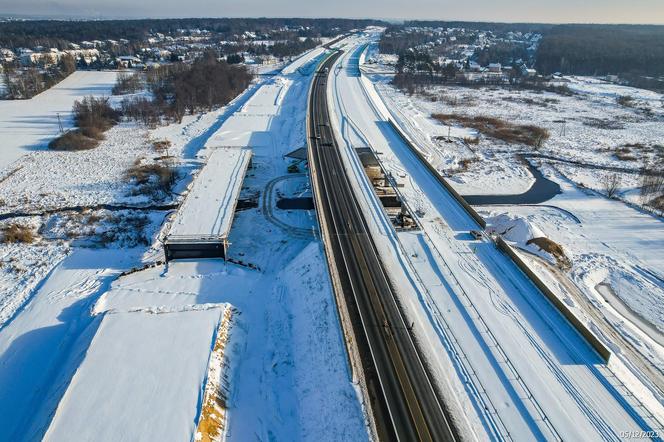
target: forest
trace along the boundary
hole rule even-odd
[[[591,75],[619,74],[628,73],[660,76],[664,73],[664,26],[644,25],[559,25],[545,33],[538,49],[536,65],[538,70],[543,73],[561,72],[567,74]]]
[[[0,23],[0,47],[33,47],[38,45],[62,49],[66,48],[68,42],[79,42],[85,40],[127,39],[133,42],[143,40],[151,33],[161,33],[174,35],[178,29],[204,29],[216,34],[223,39],[229,39],[246,31],[261,33],[267,33],[284,26],[291,28],[302,27],[297,36],[314,38],[334,36],[340,32],[382,23],[374,20],[282,18],[193,18],[191,19],[152,19],[130,20],[73,21],[61,20],[14,21]]]
[[[191,64],[176,63],[162,66],[147,73],[146,78],[147,86],[155,99],[151,100],[141,97],[128,99],[122,102],[123,114],[128,117],[142,122],[147,125],[154,125],[160,122],[163,116],[169,120],[180,121],[185,114],[211,110],[215,107],[225,105],[248,87],[252,77],[248,72],[245,66],[237,65],[231,65],[224,61],[219,61],[214,51],[207,51],[204,55]],[[125,83],[126,79],[120,78],[118,84]]]
[[[409,27],[434,27],[457,28],[463,28],[471,30],[488,31],[498,34],[510,32],[516,32],[529,33],[527,32],[543,33],[556,26],[552,24],[532,23],[509,23],[487,22],[450,21],[427,21],[413,20],[404,22],[404,26]]]

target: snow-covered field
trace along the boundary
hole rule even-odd
[[[664,96],[653,92],[611,84],[595,78],[571,77],[563,82],[575,95],[492,87],[441,86],[429,88],[424,95],[407,96],[389,84],[390,76],[379,72],[390,69],[373,65],[364,69],[377,93],[377,101],[385,101],[390,114],[415,141],[434,166],[449,176],[449,180],[461,194],[483,195],[518,194],[526,191],[534,182],[533,176],[514,154],[545,155],[552,158],[530,158],[548,179],[560,185],[562,193],[540,205],[479,207],[493,228],[508,232],[506,238],[528,252],[523,255],[585,322],[589,323],[612,349],[615,358],[631,369],[614,368],[624,381],[636,390],[650,387],[652,396],[645,401],[655,409],[664,403],[662,371],[664,367],[664,322],[661,306],[664,301],[664,225],[662,219],[630,203],[638,203],[638,170],[645,164],[664,156]],[[540,149],[498,141],[458,125],[449,127],[431,118],[433,113],[496,117],[516,124],[533,124],[547,129],[551,136]],[[561,245],[571,265],[559,270],[552,256],[526,241],[543,235]],[[604,176],[619,169],[620,182],[617,201],[605,197]],[[471,159],[467,171],[459,171],[459,161]],[[618,103],[618,97],[633,97],[628,106]],[[478,144],[463,142],[468,137],[480,139]]]
[[[59,130],[58,114],[64,129],[72,127],[71,111],[74,101],[90,95],[97,96],[110,95],[117,75],[116,71],[77,71],[53,87],[29,100],[0,100],[0,169],[4,169],[23,155],[32,151],[45,149],[49,141],[58,134]]]
[[[495,87],[468,88],[460,87],[436,87],[430,93],[454,101],[453,105],[402,94],[384,81],[377,82],[376,87],[411,133],[418,133],[417,140],[440,170],[451,168],[462,158],[474,158],[468,171],[452,175],[449,180],[461,194],[506,194],[523,192],[532,185],[533,178],[524,166],[513,157],[515,152],[541,154],[591,165],[587,167],[546,159],[533,161],[549,164],[544,170],[548,178],[560,185],[564,193],[545,203],[566,210],[581,220],[584,229],[564,238],[555,232],[561,231],[559,218],[579,225],[562,211],[528,208],[515,209],[495,208],[487,209],[496,214],[503,210],[539,212],[537,225],[545,235],[560,242],[573,256],[572,277],[584,288],[591,299],[602,298],[595,285],[606,281],[621,299],[660,329],[664,326],[659,306],[664,300],[664,280],[662,256],[664,237],[661,218],[649,215],[638,209],[602,197],[605,172],[601,167],[631,169],[635,173],[622,173],[618,195],[637,204],[638,169],[648,162],[664,157],[664,96],[653,92],[608,83],[593,78],[571,77],[566,85],[578,95],[567,96],[549,92],[518,91]],[[460,127],[451,128],[452,143],[441,142],[436,136],[447,136],[448,128],[429,117],[435,112],[490,116],[521,124],[534,124],[549,129],[551,138],[538,150],[521,145],[512,145],[482,136],[478,145],[470,146],[458,140],[474,131]],[[635,101],[632,108],[621,105],[615,100],[621,96],[631,96]],[[616,150],[629,144],[627,161],[616,156]],[[597,127],[597,121],[612,125],[610,129]],[[574,184],[584,185],[598,192],[585,191]]]
[[[130,183],[122,179],[124,173],[140,157],[153,157],[157,155],[149,142],[149,134],[147,130],[132,123],[124,123],[108,131],[105,140],[96,148],[91,150],[71,152],[47,150],[29,153],[23,156],[6,169],[5,179],[0,182],[0,196],[4,203],[0,209],[4,212],[28,212],[81,205],[85,206],[105,204],[143,204],[151,201],[147,195],[130,195]]]
[[[349,47],[350,54],[341,58],[328,92],[334,96],[342,145],[348,146],[347,167],[361,178],[364,173],[350,147],[371,145],[385,168],[399,181],[402,196],[422,225],[422,232],[392,234],[383,221],[369,186],[359,177],[358,192],[366,197],[367,217],[377,224],[375,236],[386,236],[385,245],[376,244],[387,262],[394,261],[390,272],[397,286],[403,288],[402,299],[408,314],[414,317],[415,328],[436,366],[447,368],[439,381],[461,401],[460,408],[467,411],[457,420],[467,423],[474,437],[485,438],[487,433],[500,438],[508,428],[512,437],[577,439],[602,438],[628,425],[661,427],[649,414],[662,415],[661,397],[625,374],[623,359],[617,357],[607,366],[598,362],[590,349],[516,267],[487,240],[473,241],[468,231],[477,227],[454,200],[425,170],[386,121],[388,117],[396,119],[416,142],[425,144],[425,153],[445,161],[446,149],[429,138],[433,135],[447,136],[447,127],[432,133],[425,130],[437,126],[427,117],[431,110],[419,110],[420,103],[392,90],[379,79],[377,93],[369,81],[357,76],[356,65],[362,42]],[[485,168],[472,177],[476,186],[503,190],[507,185],[488,175],[503,172]],[[511,193],[520,186],[524,191],[530,186],[513,173]],[[629,404],[625,403],[627,384],[640,400]],[[461,390],[450,373],[454,373],[465,382]],[[454,136],[469,136],[468,130],[461,128]],[[398,281],[400,272],[410,275],[410,279]],[[505,160],[503,168],[516,168]]]
[[[657,158],[664,159],[664,96],[650,91],[616,85],[592,78],[571,77],[563,84],[576,93],[570,96],[552,92],[541,92],[494,87],[437,86],[426,89],[426,97],[401,93],[390,84],[391,75],[370,75],[379,91],[401,122],[413,133],[422,149],[438,169],[451,174],[450,180],[461,193],[466,195],[519,193],[528,189],[532,183],[532,177],[523,166],[514,161],[514,153],[543,154],[594,166],[630,169],[636,172],[647,162]],[[510,144],[482,136],[477,145],[464,143],[462,139],[479,137],[477,131],[456,125],[447,126],[431,118],[434,113],[495,117],[516,124],[533,124],[549,130],[550,137],[541,148]],[[559,163],[570,178],[589,187],[601,190],[604,171]],[[619,193],[625,193],[637,185],[637,173],[623,173]],[[628,106],[617,104],[617,98],[622,96],[634,97],[633,102]],[[458,172],[460,160],[471,160],[468,171]]]
[[[30,301],[12,321],[4,325],[0,332],[0,440],[28,440],[40,438],[99,325],[101,316],[94,317],[89,314],[95,301],[107,288],[110,283],[123,270],[139,264],[143,250],[103,249],[99,250],[77,249],[59,264],[48,277],[42,280],[32,295]]]
[[[231,258],[245,266],[212,260],[157,263],[164,257],[159,241],[170,229],[167,208],[185,199],[192,178],[207,160],[201,151],[214,134],[228,146],[253,148],[255,162],[243,186],[244,197],[257,198],[271,182],[276,191],[269,194],[267,203],[273,205],[282,189],[302,188],[302,175],[288,176],[285,154],[306,144],[304,125],[307,93],[315,60],[324,52],[316,49],[296,61],[296,66],[280,76],[259,80],[225,108],[184,118],[183,122],[149,130],[125,122],[111,129],[97,149],[79,152],[24,151],[20,145],[10,151],[15,156],[0,173],[0,196],[6,218],[0,228],[14,222],[31,226],[36,240],[31,244],[1,244],[0,325],[0,440],[38,439],[65,440],[76,434],[79,438],[117,440],[177,440],[194,438],[206,387],[217,385],[226,405],[221,431],[209,433],[216,439],[245,440],[251,436],[266,440],[367,440],[362,406],[352,385],[322,248],[314,239],[315,217],[309,212],[294,214],[271,207],[270,219],[261,205],[238,212],[231,231]],[[180,176],[172,196],[140,193],[125,173],[133,165],[159,163],[163,154],[152,147],[155,140],[170,140],[168,152]],[[230,337],[223,354],[216,351],[215,337],[222,332]],[[43,144],[58,131],[44,132],[25,132]],[[222,314],[232,309],[233,317],[228,329],[217,328]],[[128,210],[136,206],[154,206],[144,210]],[[18,212],[30,212],[28,217],[17,218]]]
[[[167,312],[138,311],[120,312],[104,315],[82,363],[78,368],[60,403],[44,439],[55,441],[68,440],[74,433],[79,440],[116,441],[120,439],[133,440],[189,440],[194,432],[201,392],[205,384],[211,345],[214,341],[224,309],[209,307],[204,309]]]
[[[74,100],[88,94],[108,94],[116,73],[78,72],[50,90],[26,102],[0,102],[0,217],[0,228],[15,222],[32,227],[36,240],[31,244],[0,244],[0,440],[46,439],[165,440],[195,439],[206,388],[218,388],[224,415],[216,440],[367,440],[366,422],[350,375],[322,246],[315,238],[314,212],[276,209],[276,199],[311,195],[304,174],[288,173],[288,153],[305,145],[305,111],[313,67],[324,51],[320,47],[305,54],[274,77],[260,79],[228,106],[152,130],[124,122],[108,131],[99,148],[80,152],[53,152],[42,149],[57,132],[57,112],[68,115]],[[615,430],[645,428],[653,421],[643,405],[662,418],[662,394],[642,389],[638,365],[619,343],[613,343],[614,361],[606,368],[544,300],[530,297],[534,290],[487,241],[471,242],[466,233],[473,225],[408,154],[400,138],[381,120],[383,99],[407,132],[418,142],[436,167],[453,174],[451,180],[463,194],[520,193],[529,188],[534,179],[513,153],[531,150],[482,138],[476,146],[462,141],[478,134],[468,128],[443,126],[428,117],[433,112],[487,115],[548,127],[552,137],[538,152],[603,167],[637,168],[659,153],[654,145],[664,140],[662,96],[581,77],[569,79],[576,96],[493,89],[438,88],[445,99],[434,102],[404,95],[392,88],[383,74],[357,78],[357,59],[346,55],[329,86],[347,165],[359,177],[364,174],[349,147],[370,144],[395,177],[407,173],[401,190],[408,205],[422,211],[423,232],[395,234],[361,177],[354,184],[363,197],[373,233],[386,238],[379,244],[410,315],[447,400],[460,411],[454,415],[471,440],[509,434],[543,439],[562,435],[566,439],[615,436]],[[513,219],[519,226],[510,239],[528,251],[523,254],[556,285],[551,256],[525,244],[526,236],[544,235],[561,244],[573,265],[563,273],[582,294],[563,298],[584,317],[585,300],[656,369],[664,369],[664,354],[659,339],[664,327],[664,231],[661,219],[573,184],[580,181],[594,189],[602,188],[596,170],[544,159],[543,174],[560,185],[564,192],[541,206],[480,207],[482,213],[506,225]],[[230,232],[230,257],[234,263],[211,260],[159,263],[163,256],[160,241],[169,230],[171,208],[186,199],[191,181],[206,161],[205,144],[233,149],[252,148],[253,164],[242,185],[241,198],[259,203],[236,213]],[[139,192],[125,172],[134,165],[160,162],[155,140],[167,140],[179,178],[173,196]],[[635,201],[636,174],[623,173],[623,197]],[[645,146],[628,148],[637,160],[618,160],[614,150],[626,144]],[[634,108],[617,105],[616,96],[634,96]],[[367,38],[348,39],[353,56]],[[222,353],[215,346],[220,333],[230,337]],[[191,211],[203,213],[204,201],[187,201]],[[454,171],[465,158],[474,159],[466,172]],[[164,206],[135,211],[122,206]],[[621,397],[628,385],[638,395]],[[221,318],[230,311],[234,319],[226,324]]]

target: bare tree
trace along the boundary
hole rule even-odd
[[[603,177],[602,184],[607,196],[612,199],[616,194],[621,184],[621,178],[618,173],[614,172],[615,173],[606,173]]]
[[[640,178],[640,194],[641,204],[647,205],[652,201],[656,200],[664,195],[664,175],[662,172],[664,164],[654,164],[648,163],[641,169]]]

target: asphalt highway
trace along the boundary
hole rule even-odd
[[[336,268],[342,293],[338,298],[344,300],[352,323],[362,364],[379,438],[383,440],[424,441],[452,441],[458,439],[448,414],[435,389],[398,304],[392,287],[377,252],[362,211],[352,187],[330,124],[326,89],[327,80],[334,62],[342,52],[337,52],[324,61],[315,75],[310,93],[308,126],[311,178],[321,227],[327,231],[325,246],[329,260]]]

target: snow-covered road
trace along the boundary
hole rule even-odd
[[[202,393],[210,373],[205,371],[216,341],[212,338],[221,313],[232,309],[233,317],[220,385],[224,398],[224,440],[368,440],[362,407],[352,383],[322,248],[312,235],[296,236],[273,225],[258,206],[237,212],[231,231],[232,259],[246,266],[215,260],[174,261],[165,266],[154,262],[162,256],[155,225],[148,235],[153,247],[88,249],[72,246],[71,254],[38,282],[25,301],[19,298],[9,320],[0,328],[0,440],[64,440],[73,439],[122,440],[197,440],[195,424],[202,414]],[[178,159],[203,162],[206,143],[218,136],[222,145],[233,148],[252,147],[255,161],[244,182],[244,198],[259,198],[269,182],[287,175],[291,160],[284,155],[304,145],[307,95],[315,65],[323,50],[307,52],[289,72],[261,80],[223,109],[185,118],[182,124],[173,124],[148,131],[151,138],[172,141],[171,153]],[[316,221],[311,211],[296,213],[274,208],[274,216],[312,232]],[[303,187],[303,177],[290,175],[276,190],[287,193]],[[63,187],[54,171],[43,171],[54,190]],[[201,197],[190,208],[193,213],[202,214],[201,206],[211,202]],[[233,167],[233,161],[210,162],[214,168]],[[124,143],[137,152],[143,137]],[[98,172],[86,175],[87,183],[99,178]],[[121,272],[148,264],[145,268],[120,276]],[[219,210],[225,210],[230,202],[225,198]],[[270,192],[268,205],[277,200]],[[49,152],[34,152],[33,156],[44,156]]]
[[[470,432],[479,438],[513,439],[618,440],[621,431],[649,429],[656,427],[641,404],[626,394],[625,388],[583,339],[506,256],[487,240],[473,241],[467,231],[477,227],[472,219],[421,164],[386,120],[389,112],[372,93],[371,84],[360,76],[358,64],[364,43],[376,36],[369,35],[347,45],[328,87],[331,95],[346,162],[374,236],[385,238],[377,244],[407,312],[415,322],[415,331],[428,353],[427,357],[439,370],[441,388],[449,401],[456,401],[460,411],[456,419],[466,422]],[[386,218],[353,148],[371,146],[388,172],[398,179],[405,202],[420,213],[421,233],[395,233]]]

